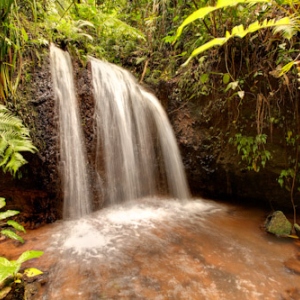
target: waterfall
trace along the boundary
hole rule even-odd
[[[56,110],[59,116],[60,167],[60,171],[62,180],[62,185],[64,200],[63,214],[64,218],[68,218],[75,219],[91,212],[90,196],[87,169],[87,160],[85,151],[83,133],[81,127],[81,122],[75,92],[73,77],[73,71],[70,57],[68,53],[61,50],[51,44],[50,51],[50,60],[52,77],[56,102]]]
[[[112,203],[139,198],[145,196],[153,196],[159,194],[168,194],[175,198],[182,199],[189,199],[189,193],[182,162],[174,134],[166,114],[157,99],[151,94],[142,89],[130,73],[112,64],[90,58],[92,71],[92,81],[95,103],[95,116],[97,142],[96,151],[96,170],[104,182],[104,189],[103,194],[107,202]]]

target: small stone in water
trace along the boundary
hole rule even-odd
[[[292,225],[281,211],[277,211],[270,215],[268,216],[265,223],[265,227],[267,232],[274,234],[278,236],[284,236],[289,235],[292,229]]]

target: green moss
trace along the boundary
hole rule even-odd
[[[268,217],[265,223],[265,227],[267,231],[268,232],[274,234],[278,236],[282,236],[289,235],[292,229],[292,225],[287,219],[284,214],[280,211],[277,211],[272,214],[273,215],[268,216]]]

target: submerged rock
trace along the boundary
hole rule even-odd
[[[285,267],[299,275],[300,275],[300,263],[299,259],[295,258],[290,258],[290,259],[284,262]]]
[[[300,293],[299,289],[298,289],[294,287],[295,288],[291,288],[285,291],[284,295],[282,297],[283,300],[289,300],[293,299],[295,300],[300,299]]]
[[[265,222],[265,227],[267,232],[274,234],[278,236],[282,236],[289,235],[292,229],[292,225],[285,216],[282,211],[275,211],[274,213],[268,216]]]

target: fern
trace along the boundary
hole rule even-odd
[[[113,31],[116,37],[121,35],[130,36],[134,38],[145,40],[145,38],[143,34],[138,30],[129,25],[117,18],[118,17],[114,14],[108,15],[102,14],[97,17],[101,20],[101,22],[104,29],[109,31]]]
[[[27,163],[27,162],[24,158],[19,152],[29,151],[33,153],[38,149],[33,145],[29,134],[29,130],[23,125],[21,120],[17,117],[12,115],[3,105],[0,105],[0,165],[4,172],[8,171],[14,176],[20,167]]]

